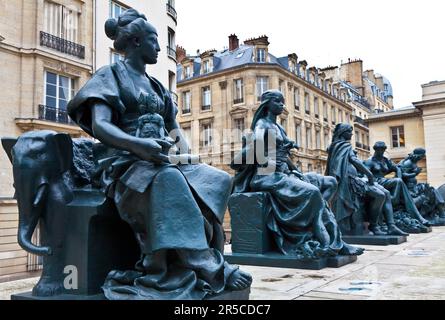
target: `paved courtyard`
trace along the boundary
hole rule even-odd
[[[436,227],[431,234],[411,235],[407,243],[397,246],[365,246],[366,252],[354,263],[338,269],[326,269],[318,271],[243,266],[242,268],[252,274],[254,278],[251,296],[251,300],[330,300],[335,299],[348,300],[381,299],[445,300],[445,227]],[[6,300],[14,293],[29,291],[38,279],[33,278],[0,284],[0,299]]]

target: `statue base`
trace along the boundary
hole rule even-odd
[[[388,235],[384,236],[364,235],[343,235],[342,238],[345,242],[349,244],[360,245],[372,245],[379,246],[398,245],[407,242],[407,236],[396,236]]]
[[[418,234],[427,233],[431,233],[433,229],[431,228],[433,227],[425,227],[421,229],[417,229],[401,228],[404,232],[406,232],[412,234]]]
[[[235,253],[229,254],[225,254],[225,260],[231,264],[245,265],[267,267],[315,270],[320,270],[326,268],[338,268],[357,261],[357,256],[341,256],[341,255],[333,257],[316,259],[297,259],[292,256],[288,256],[278,253],[274,253],[270,252],[265,254],[244,254],[246,253],[239,254]]]
[[[101,300],[99,301],[107,300],[103,294],[91,295],[74,295],[64,294],[51,297],[39,297],[33,296],[31,292],[26,293],[18,294],[11,296],[11,300],[22,301],[81,301],[88,300],[88,301]],[[223,293],[209,297],[203,300],[212,301],[230,300],[239,301],[245,301],[249,300],[250,296],[250,287],[243,290],[237,291],[224,291]]]

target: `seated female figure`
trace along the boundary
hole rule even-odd
[[[116,50],[125,53],[125,60],[100,69],[68,105],[69,115],[89,134],[99,140],[109,149],[108,158],[99,159],[102,187],[107,196],[113,200],[121,218],[132,227],[141,251],[141,259],[137,264],[134,271],[111,271],[103,288],[107,299],[203,299],[207,296],[220,293],[225,290],[239,290],[249,287],[252,280],[250,276],[225,262],[223,256],[224,238],[222,223],[231,189],[231,177],[226,173],[206,165],[176,164],[171,163],[168,151],[176,141],[179,152],[188,153],[189,149],[176,121],[177,109],[169,93],[160,82],[145,73],[146,65],[156,63],[160,49],[155,28],[147,22],[146,17],[135,10],[130,9],[122,13],[118,20],[112,19],[107,21],[105,28],[108,37],[112,38]],[[165,133],[172,135],[171,140]]]
[[[251,139],[245,140],[242,152],[237,155],[231,165],[236,171],[234,193],[255,192],[268,192],[271,197],[271,211],[267,225],[279,250],[284,254],[310,258],[317,258],[330,255],[358,255],[363,253],[363,249],[351,246],[343,242],[341,235],[334,217],[319,187],[323,189],[324,195],[329,199],[334,192],[336,187],[335,180],[311,173],[309,177],[301,174],[290,161],[289,154],[290,150],[296,147],[295,142],[289,140],[284,129],[277,123],[276,119],[284,110],[284,98],[281,92],[276,90],[264,92],[261,98],[261,104],[255,114],[251,128],[253,132]]]

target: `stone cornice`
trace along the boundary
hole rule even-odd
[[[420,111],[416,109],[408,109],[410,110],[406,110],[394,111],[370,116],[366,119],[364,121],[369,124],[370,123],[377,122],[386,121],[390,119],[399,119],[417,117],[421,115],[421,111]]]

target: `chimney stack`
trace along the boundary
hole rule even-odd
[[[229,51],[231,51],[235,50],[239,48],[239,40],[235,33],[229,36]]]
[[[179,46],[176,46],[176,59],[179,65],[186,57],[186,51],[183,47]]]

